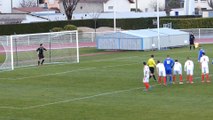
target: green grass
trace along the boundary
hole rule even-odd
[[[1,72],[0,76],[0,120],[212,120],[213,118],[213,93],[212,91],[213,87],[212,83],[208,84],[207,83],[201,84],[200,79],[201,70],[197,61],[197,57],[198,49],[189,51],[189,48],[178,48],[162,51],[130,51],[116,52],[109,54],[98,54],[94,55],[93,53],[103,53],[103,50],[97,50],[94,48],[82,48],[80,51],[81,55],[86,54],[92,54],[87,56],[80,56],[80,64],[46,65],[39,67],[18,68],[13,71]],[[174,85],[165,87],[158,85],[151,78],[150,82],[153,86],[153,91],[146,93],[142,91],[144,87],[142,83],[143,71],[142,61],[147,61],[151,54],[155,54],[155,60],[164,60],[168,53],[172,58],[177,59],[183,64],[188,56],[192,58],[195,64],[194,78],[195,84]],[[208,45],[203,45],[203,46],[211,60],[213,55],[212,48],[212,44]],[[211,72],[213,69],[213,65],[210,63],[210,76],[213,77]],[[185,80],[185,72],[183,75]]]

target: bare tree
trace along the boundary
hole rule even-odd
[[[207,0],[208,2],[209,8],[210,6],[213,10],[213,0]]]
[[[22,0],[22,2],[20,2],[20,6],[23,7],[36,7],[37,6],[37,2],[34,0]]]
[[[153,11],[157,11],[157,0],[154,0],[150,1],[150,2],[149,6],[153,9],[155,10]],[[164,9],[160,3],[159,4],[159,10],[161,11],[165,10]]]
[[[68,20],[69,22],[72,18],[73,12],[75,9],[77,5],[80,0],[59,0],[59,2],[61,2],[63,6],[65,14],[66,14]]]

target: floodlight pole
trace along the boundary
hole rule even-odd
[[[161,47],[160,42],[161,42],[160,39],[159,27],[160,27],[159,14],[159,0],[157,0],[157,24],[158,38],[158,50],[160,50],[160,45]]]
[[[113,19],[114,23],[114,33],[116,30],[116,1],[114,0],[113,5],[113,15],[114,21]]]

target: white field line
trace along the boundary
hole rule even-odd
[[[26,107],[22,107],[6,106],[0,106],[0,109],[11,109],[20,110],[24,110],[38,108],[47,106],[54,105],[58,104],[71,102],[83,100],[87,99],[91,99],[96,97],[109,95],[121,93],[135,90],[143,88],[144,87],[137,87],[139,88],[134,88],[130,89],[122,90],[115,91],[102,93],[90,96],[83,97],[70,99],[60,101],[52,102],[44,104],[31,106]]]
[[[144,88],[145,87],[136,87],[138,88],[134,88],[123,90],[119,90],[110,92],[106,92],[94,95],[77,98],[74,98],[60,101],[52,102],[44,104],[30,106],[26,107],[22,107],[8,106],[0,106],[0,109],[5,109],[20,110],[26,110],[38,108],[45,107],[47,106],[60,104],[65,103],[73,102],[83,100],[91,99],[97,97],[110,95],[122,93],[136,90]],[[198,79],[201,77],[196,77],[193,79]],[[157,86],[160,84],[154,84],[156,85],[151,85],[153,86]],[[210,76],[212,76],[211,74]]]
[[[96,69],[96,67],[92,67],[88,68],[80,69],[68,71],[54,73],[41,75],[31,76],[24,77],[14,78],[0,78],[0,79],[13,80],[27,79],[32,78],[44,77],[58,75],[65,74],[73,72],[81,71],[88,70]]]
[[[109,61],[118,60],[121,59],[119,60],[126,59],[131,59],[135,57],[135,58],[139,57],[143,57],[146,56],[147,59],[147,56],[149,57],[151,54],[149,55],[137,56],[125,57],[116,58],[110,59],[102,59],[89,61],[81,62],[80,60],[80,63],[85,63],[98,62]],[[189,51],[181,51],[177,52],[170,52],[169,55],[175,54],[178,53],[182,53],[191,52]],[[164,54],[165,55],[165,59],[167,54],[163,53],[159,53],[157,52],[153,54],[156,55],[154,56]],[[56,65],[52,65],[49,67],[54,67],[60,65],[65,65],[63,64],[58,64]],[[19,69],[31,69],[33,68],[31,67],[27,67],[23,68],[23,67]],[[67,64],[71,64],[69,63],[64,63]],[[171,56],[172,58],[174,57],[172,56]],[[16,68],[18,69],[20,68]]]
[[[52,76],[65,74],[70,73],[81,71],[94,70],[98,68],[95,67],[92,67],[88,68],[80,69],[68,71],[54,73],[41,75],[29,76],[24,77],[12,78],[0,78],[0,80],[4,79],[5,80],[20,80],[32,78],[36,78],[43,77]],[[107,68],[118,67],[131,65],[135,64],[139,64],[137,63],[132,63],[128,64],[124,64],[120,65],[109,66],[101,67],[103,68]]]
[[[55,102],[39,105],[32,106],[26,107],[21,107],[5,106],[0,106],[0,109],[17,109],[15,110],[22,109],[30,109],[42,107],[46,106],[51,105],[62,103],[71,102],[81,100],[92,98],[100,96],[109,95],[119,93],[130,91],[142,88],[144,87],[138,87],[140,88],[136,88],[125,90],[121,90],[112,92],[108,92],[95,95],[91,96],[84,97],[80,98],[75,98],[62,101]],[[90,67],[92,68],[88,68],[76,70],[61,72],[52,74],[48,74],[44,75],[36,76],[23,77],[17,78],[3,78],[6,79],[10,79],[15,80],[22,79],[33,78],[47,76],[53,75],[57,75],[64,74],[77,71],[85,70],[89,70],[96,69],[95,67]],[[105,67],[103,68],[114,67],[119,67],[117,66],[107,66],[109,67]],[[130,64],[124,64],[126,65],[130,65],[135,64],[137,63],[134,63]],[[194,79],[200,78],[201,77],[198,77]],[[125,66],[123,65],[118,65],[121,66]],[[134,57],[138,57],[140,56],[136,56]]]
[[[35,78],[44,77],[58,75],[69,73],[80,71],[87,70],[91,70],[96,68],[94,67],[90,67],[92,68],[87,68],[74,70],[61,72],[48,74],[43,75],[29,76],[25,77],[13,78],[0,78],[0,80],[19,80],[24,79]],[[93,61],[96,62],[110,61],[117,60],[128,59],[132,59],[138,57],[142,57],[140,56],[133,56],[129,57],[122,57],[113,59],[109,59],[95,60]],[[115,66],[108,66],[102,68],[107,68],[116,67],[128,65],[138,64],[138,62],[136,62],[136,63],[127,64]],[[145,60],[148,58],[141,58],[143,59],[139,59],[141,60]],[[142,64],[142,61],[139,62],[140,63],[141,62]]]

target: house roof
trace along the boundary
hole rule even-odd
[[[23,8],[12,8],[15,10],[28,13],[35,12],[39,12],[46,11],[48,10],[41,7],[25,7]]]
[[[105,3],[109,1],[110,0],[80,0],[79,2],[83,3],[87,3],[91,2],[92,4],[92,2],[101,3]],[[131,3],[134,3],[134,0],[127,0]]]

